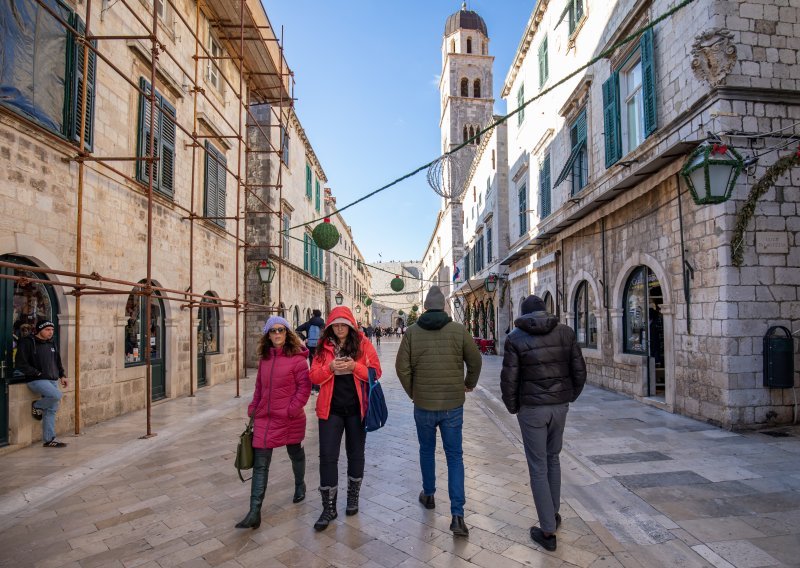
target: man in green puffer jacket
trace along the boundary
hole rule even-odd
[[[418,499],[428,510],[435,507],[434,495],[436,487],[435,466],[436,428],[440,431],[448,467],[448,490],[450,498],[452,520],[450,529],[455,536],[468,536],[469,532],[464,520],[465,493],[462,442],[463,408],[466,392],[471,392],[477,384],[482,364],[481,355],[467,329],[461,324],[454,322],[444,310],[446,299],[438,286],[432,286],[424,302],[425,313],[404,334],[396,360],[396,371],[402,385],[414,404],[414,414],[420,448],[420,465],[424,487]],[[464,364],[467,368],[465,377]]]

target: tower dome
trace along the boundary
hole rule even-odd
[[[488,37],[487,27],[484,20],[475,12],[467,9],[465,1],[462,5],[461,10],[449,16],[446,22],[445,31],[445,37],[461,29],[466,30],[476,30]]]

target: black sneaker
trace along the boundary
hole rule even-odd
[[[34,400],[31,404],[31,411],[33,418],[39,421],[43,420],[43,411],[40,409],[34,406],[35,402]]]
[[[544,533],[539,527],[531,527],[530,534],[531,539],[548,551],[555,551],[557,547],[557,539],[555,534],[546,537]]]
[[[453,532],[454,536],[463,537],[469,537],[469,532],[468,528],[465,523],[463,516],[454,515],[451,522],[450,529]]]
[[[430,510],[435,508],[435,504],[434,495],[426,495],[422,490],[419,495],[419,501],[425,508]]]
[[[54,439],[43,443],[43,447],[62,448],[67,446],[67,444]]]

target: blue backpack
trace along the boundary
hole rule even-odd
[[[372,432],[384,426],[388,418],[388,412],[382,388],[376,377],[376,372],[374,368],[368,367],[369,379],[368,404],[364,422],[366,432]]]
[[[307,347],[316,347],[320,336],[320,327],[316,325],[311,325],[308,330],[307,341]]]

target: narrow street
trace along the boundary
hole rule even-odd
[[[316,533],[311,526],[319,513],[317,428],[313,395],[307,407],[308,496],[304,502],[293,506],[291,470],[287,454],[278,449],[273,457],[261,528],[255,531],[232,528],[246,511],[250,484],[240,482],[232,465],[236,441],[243,427],[253,379],[242,382],[242,398],[234,398],[234,383],[199,390],[196,397],[168,401],[154,406],[154,438],[144,439],[144,412],[136,412],[86,429],[82,437],[64,437],[70,447],[56,451],[36,445],[5,456],[0,477],[0,567],[224,566],[503,567],[797,566],[800,553],[800,438],[793,436],[774,438],[761,433],[736,434],[647,406],[589,386],[569,414],[562,464],[564,480],[558,550],[549,554],[533,546],[527,529],[537,522],[516,420],[507,414],[499,399],[500,357],[486,356],[480,384],[466,403],[464,441],[467,488],[466,520],[471,532],[468,541],[451,536],[444,457],[439,446],[437,509],[426,511],[417,503],[420,481],[412,408],[393,371],[399,339],[384,339],[378,349],[384,369],[383,383],[390,414],[386,428],[367,436],[367,465],[359,515],[346,518],[340,501],[340,515],[325,532]]]

